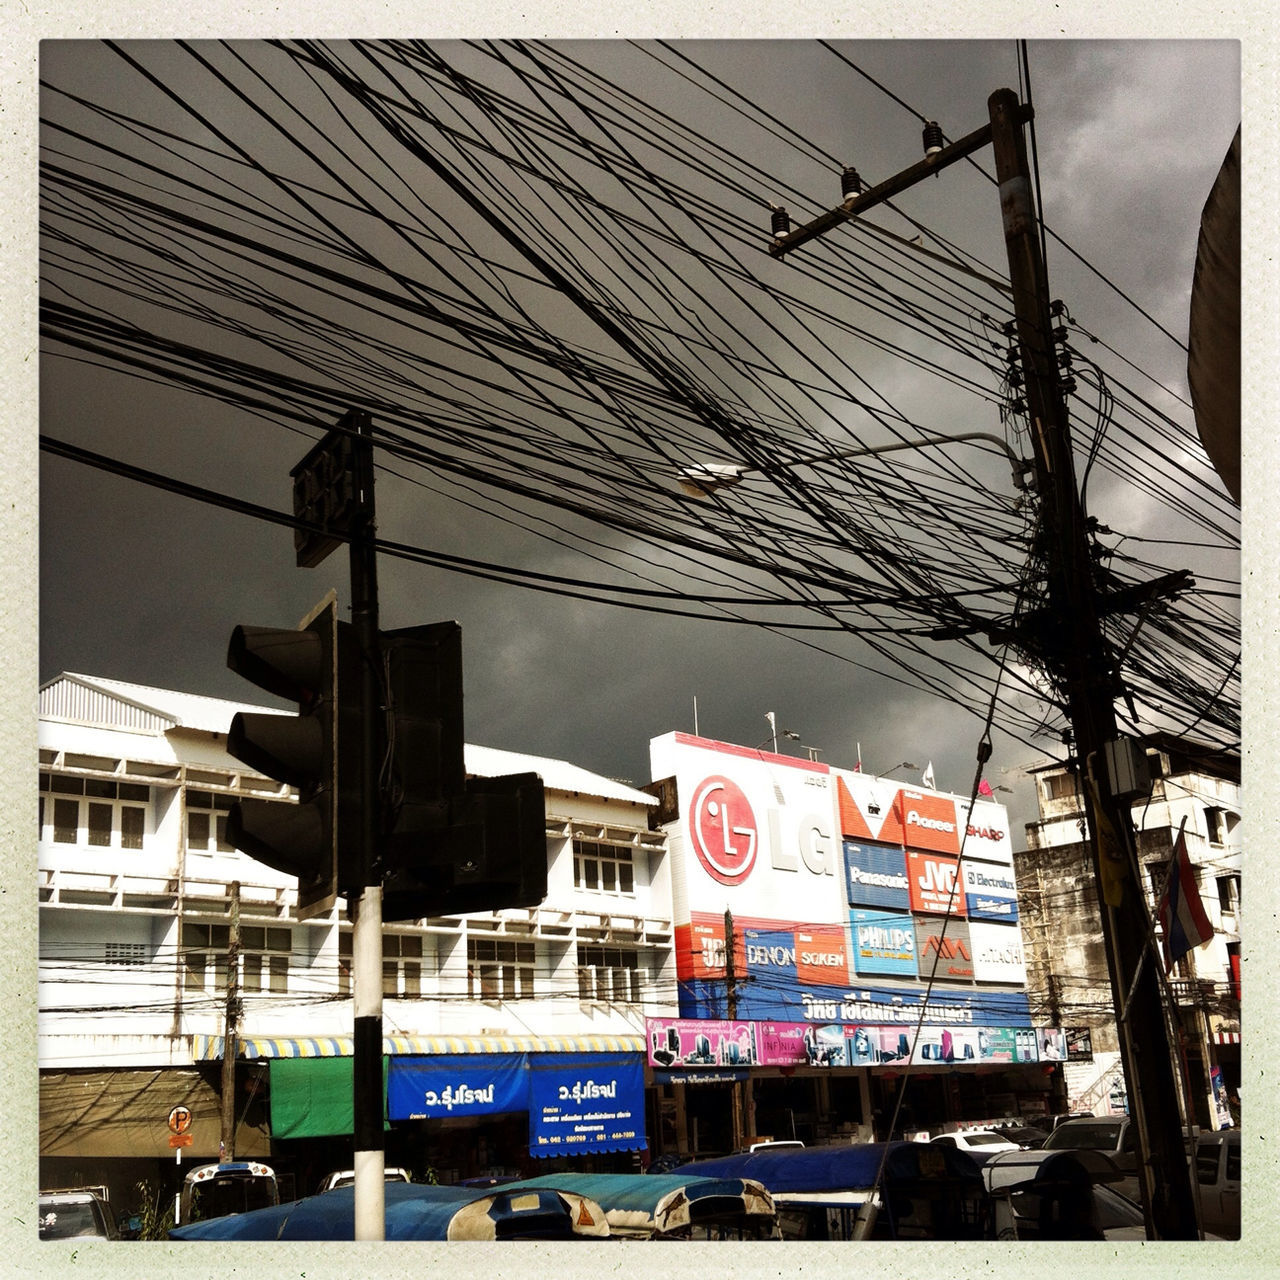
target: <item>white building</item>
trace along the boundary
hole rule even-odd
[[[1176,1005],[1198,1124],[1217,1128],[1210,1104],[1210,1073],[1217,1068],[1227,1093],[1238,1095],[1240,1080],[1240,984],[1242,831],[1239,757],[1161,736],[1145,745],[1152,780],[1151,793],[1133,800],[1132,815],[1143,879],[1153,920],[1179,830],[1185,822],[1185,842],[1214,937],[1175,965],[1168,984]],[[1028,951],[1028,984],[1042,1002],[1039,1017],[1087,1032],[1091,1056],[1067,1064],[1065,1071],[1071,1109],[1104,1114],[1125,1109],[1126,1096],[1090,850],[1084,839],[1084,810],[1076,774],[1061,764],[1034,769],[1040,818],[1026,827],[1027,849],[1014,855]],[[1155,924],[1150,961],[1162,966],[1159,924]]]
[[[280,1155],[279,1128],[265,1112],[264,1093],[276,1109],[286,1075],[264,1065],[351,1059],[350,927],[342,900],[324,916],[299,921],[293,880],[232,849],[224,836],[227,810],[241,796],[286,798],[287,791],[227,755],[225,733],[239,704],[81,675],[63,674],[41,688],[39,710],[39,1019],[42,1185],[114,1182],[118,1198],[137,1178],[164,1179],[167,1162],[218,1158],[221,1060],[228,1013],[226,958],[237,913],[239,936],[237,1155]],[[645,1018],[676,1012],[670,878],[665,838],[649,828],[650,795],[570,764],[467,746],[467,773],[488,776],[534,771],[544,779],[549,887],[541,907],[384,925],[384,1049],[395,1065],[505,1055],[613,1053],[641,1063]],[[168,1114],[178,1104],[193,1111],[192,1145],[181,1152],[169,1145]],[[488,1145],[485,1167],[514,1163],[509,1126]],[[411,1163],[398,1145],[423,1143],[422,1126],[389,1138],[388,1163]],[[470,1172],[452,1150],[429,1153],[438,1172]],[[295,1151],[298,1179],[311,1175]]]

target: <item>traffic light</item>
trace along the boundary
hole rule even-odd
[[[229,753],[259,772],[299,789],[299,803],[245,799],[233,804],[226,829],[231,844],[264,864],[298,878],[298,915],[304,919],[327,911],[339,893],[357,878],[361,780],[359,655],[351,625],[337,620],[336,600],[330,595],[300,628],[293,630],[240,625],[231,633],[227,666],[259,687],[297,703],[299,714],[239,713],[233,719],[226,743]]]
[[[547,879],[544,785],[537,774],[529,773],[467,780],[465,793],[449,802],[446,826],[397,833],[384,844],[383,920],[400,920],[537,905],[546,897]]]
[[[400,920],[540,903],[546,892],[545,807],[541,780],[533,773],[494,779],[466,779],[464,754],[461,628],[453,621],[383,632],[379,637],[388,694],[385,781],[382,793],[382,835],[379,847],[382,868],[383,920]]]
[[[448,821],[447,801],[465,791],[461,628],[455,620],[379,633],[379,642],[386,685],[386,762],[381,789],[384,832],[413,831],[442,826]]]

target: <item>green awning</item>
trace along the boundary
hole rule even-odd
[[[269,1067],[271,1126],[272,1138],[283,1139],[349,1135],[354,1132],[353,1077],[353,1057],[319,1057],[315,1058],[271,1058]],[[382,1060],[381,1102],[385,1128],[386,1086],[389,1059],[384,1056]]]

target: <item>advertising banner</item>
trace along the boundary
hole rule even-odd
[[[727,908],[736,917],[828,924],[843,923],[842,858],[829,768],[819,762],[739,747],[675,732],[650,742],[651,767],[655,778],[676,777],[682,812],[679,819],[681,857],[672,874],[677,927],[700,914],[723,914]]]
[[[756,1026],[755,1021],[692,1019],[646,1019],[650,1065],[665,1068],[677,1066],[743,1066],[756,1064],[759,1060],[756,1042]]]
[[[1036,1032],[1028,1028],[984,1027],[977,1030],[979,1062],[1031,1063],[1038,1061]]]
[[[1008,923],[1016,923],[1018,919],[1017,888],[1012,868],[1004,869],[985,863],[974,863],[966,856],[961,867],[966,912],[971,920]]]
[[[387,1083],[388,1118],[392,1120],[421,1119],[487,1114],[525,1110],[529,1104],[525,1054],[492,1054],[488,1055],[448,1055],[413,1057],[392,1056]]]
[[[963,852],[965,859],[972,858],[1011,867],[1013,858],[1013,849],[1009,827],[1007,810],[1001,805],[988,801],[979,800],[974,803],[970,813],[967,805],[958,808],[962,821],[968,811]]]
[[[1044,1062],[1063,1061],[1067,1060],[1067,1039],[1066,1034],[1063,1030],[1055,1028],[1040,1028],[1037,1033],[1040,1060]]]
[[[972,923],[969,930],[973,951],[974,972],[976,980],[1007,985],[1026,985],[1026,964],[1020,929],[1017,925]]]
[[[646,1147],[643,1066],[638,1056],[630,1054],[538,1054],[529,1056],[529,1088],[530,1154],[540,1157],[565,1154],[637,1150]]]
[[[932,917],[915,922],[916,947],[919,977],[926,981],[957,983],[973,983],[975,975],[974,959],[969,927],[966,922],[952,918],[945,920]]]
[[[1067,1060],[1071,1062],[1093,1062],[1091,1027],[1074,1027],[1064,1029],[1067,1051]]]
[[[757,984],[794,984],[797,978],[796,957],[796,941],[793,929],[750,929],[743,929],[745,967],[750,981]]]
[[[880,840],[901,842],[905,848],[955,855],[960,852],[960,836],[955,803],[952,797],[904,788],[899,793],[889,819],[881,829]]]
[[[757,1024],[757,1039],[760,1064],[765,1065],[779,1065],[788,1066],[805,1064],[808,1060],[805,1036],[810,1029],[806,1023],[785,1023],[764,1021]]]
[[[846,839],[843,843],[847,903],[852,906],[878,907],[893,910],[906,911],[911,907],[905,853],[901,848],[870,845]]]
[[[963,916],[965,912],[965,897],[958,883],[958,860],[908,850],[906,857],[910,905],[912,912]]]
[[[917,977],[916,936],[912,917],[906,913],[853,910],[850,914],[853,965],[857,974],[897,975],[909,978]]]
[[[919,1065],[976,1064],[980,1057],[978,1029],[972,1028],[943,1027],[939,1028],[923,1028],[915,1044],[912,1062]]]

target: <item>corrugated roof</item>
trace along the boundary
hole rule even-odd
[[[148,728],[162,730],[178,726],[207,732],[226,733],[235,714],[242,711],[289,714],[281,708],[235,702],[77,673],[63,673],[40,688],[40,715],[122,727]]]
[[[545,788],[562,792],[584,794],[601,798],[620,800],[646,806],[656,806],[657,798],[628,785],[594,773],[565,761],[468,744],[465,748],[465,765],[468,773],[479,777],[491,777],[528,772],[535,772],[542,778]]]
[[[161,732],[176,727],[226,734],[237,711],[290,714],[286,709],[240,703],[77,673],[63,673],[40,688],[40,716]],[[463,748],[467,773],[483,778],[530,772],[540,775],[546,789],[632,803],[648,807],[658,804],[654,796],[566,761],[468,744]]]

